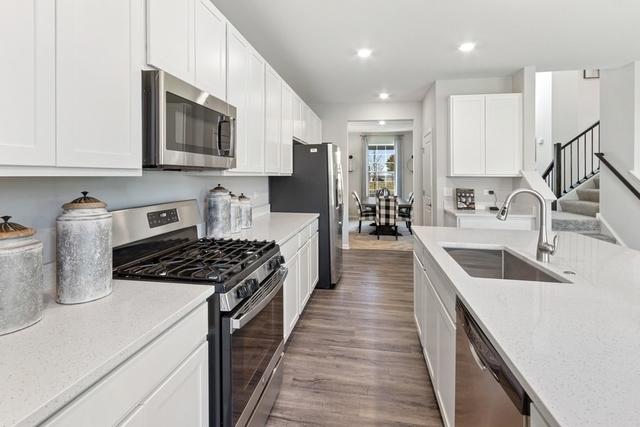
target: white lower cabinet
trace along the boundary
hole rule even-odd
[[[424,353],[433,388],[436,395],[445,426],[453,426],[455,411],[455,362],[456,326],[436,289],[444,289],[452,285],[448,283],[440,283],[436,285],[431,281],[443,281],[442,276],[430,271],[430,263],[426,261],[426,269],[414,253],[414,306],[416,322],[419,330]]]
[[[149,398],[145,400],[141,407],[137,408],[121,425],[134,427],[138,426],[169,427],[175,426],[196,427],[204,427],[208,425],[208,350],[207,343],[203,343],[191,356],[176,369],[166,381],[157,388]]]
[[[317,284],[319,280],[319,238],[317,230],[312,236],[310,240],[309,252],[310,264],[310,293],[314,289]]]
[[[284,289],[283,293],[284,307],[283,306],[284,314],[284,336],[286,341],[298,320],[299,316],[298,303],[299,262],[299,256],[297,253],[284,264],[288,269],[288,275],[284,283]]]
[[[284,320],[283,318],[285,341],[287,340],[303,312],[312,294],[318,279],[319,254],[318,249],[317,219],[310,225],[305,227],[284,243],[280,244],[281,252],[285,260],[285,266],[289,269],[284,285]]]
[[[299,313],[301,315],[306,305],[311,293],[310,278],[310,261],[309,240],[301,247],[299,254],[300,260],[299,284],[300,282],[299,307]]]
[[[122,423],[129,426],[170,426],[174,425],[197,426],[208,425],[207,413],[208,403],[208,372],[206,335],[208,331],[208,313],[206,304],[202,304],[160,336],[109,373],[100,381],[81,394],[55,415],[44,422],[43,426],[113,426]]]

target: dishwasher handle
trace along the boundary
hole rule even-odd
[[[457,326],[462,327],[469,341],[470,350],[472,355],[479,367],[483,370],[488,370],[494,378],[501,386],[514,405],[522,415],[530,416],[530,400],[526,392],[509,368],[506,365],[497,351],[468,311],[461,301],[457,299],[456,308],[458,312],[458,319],[462,319],[462,325]]]

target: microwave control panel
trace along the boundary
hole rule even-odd
[[[151,212],[147,214],[148,221],[150,228],[155,228],[157,227],[179,222],[179,219],[177,209],[170,209],[166,210]]]

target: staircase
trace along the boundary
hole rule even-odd
[[[596,123],[565,144],[558,143],[554,144],[554,160],[545,171],[542,176],[553,191],[558,200],[553,206],[552,219],[552,229],[558,231],[572,231],[615,243],[615,239],[604,233],[600,222],[596,217],[600,210],[600,179],[599,175],[600,161],[595,154],[599,152],[600,146],[600,122]]]

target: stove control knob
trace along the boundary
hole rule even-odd
[[[259,283],[256,278],[252,278],[247,280],[245,285],[249,290],[249,295],[251,295],[257,291],[259,287]]]
[[[275,257],[269,261],[268,268],[271,270],[277,270],[284,262],[284,257],[282,256],[278,256],[276,257]]]
[[[249,291],[248,286],[243,284],[236,289],[236,296],[239,298],[245,298],[249,296],[250,295]]]

